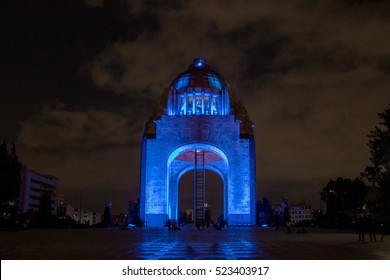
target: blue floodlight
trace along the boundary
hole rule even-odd
[[[204,58],[199,58],[194,61],[194,66],[197,67],[203,67],[205,63],[205,62]]]

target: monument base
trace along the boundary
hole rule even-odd
[[[144,222],[147,226],[152,227],[162,227],[166,224],[167,220],[168,219],[166,214],[145,214],[145,217]]]

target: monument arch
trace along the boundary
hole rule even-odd
[[[153,109],[153,114],[145,124],[141,150],[140,211],[140,218],[150,226],[163,226],[168,219],[177,220],[178,214],[178,184],[181,176],[190,170],[194,170],[194,210],[196,223],[204,218],[205,186],[205,170],[209,169],[220,175],[223,181],[224,216],[229,225],[251,226],[255,224],[255,144],[253,132],[253,125],[242,102],[238,101],[233,91],[227,82],[215,71],[209,66],[204,58],[196,58],[187,70],[174,79],[168,89],[164,91],[159,106]]]

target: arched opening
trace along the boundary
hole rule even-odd
[[[205,222],[217,222],[219,217],[224,215],[224,185],[223,180],[219,174],[211,170],[205,170],[205,199],[206,203],[205,212]],[[183,222],[190,223],[194,223],[194,209],[195,205],[194,200],[194,170],[190,170],[181,176],[179,180],[178,195],[178,219],[179,223]]]
[[[217,207],[212,217],[214,221],[218,219],[218,215],[223,213],[227,216],[228,202],[228,162],[225,154],[215,146],[199,143],[182,146],[176,149],[170,154],[167,164],[167,216],[169,219],[179,221],[179,213],[181,222],[184,214],[182,210],[193,209],[192,218],[195,224],[200,224],[206,220],[206,211],[209,216],[210,209],[206,209],[210,202],[206,201],[206,189],[210,198],[212,197],[216,187],[209,187],[208,191],[206,186],[220,185],[219,191],[223,194],[219,196],[223,202],[217,202]],[[184,177],[183,182],[188,178],[186,192],[188,194],[183,197],[184,201],[190,201],[192,196],[193,203],[187,208],[183,207],[179,209],[179,181],[188,171],[193,171]],[[207,177],[211,181],[206,182]],[[195,194],[190,195],[190,191]],[[205,175],[209,172],[209,176]],[[223,210],[220,209],[222,206]]]

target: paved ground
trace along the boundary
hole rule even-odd
[[[295,259],[302,260],[309,259],[324,260],[331,259],[335,260],[342,259],[353,260],[360,259],[364,260],[375,259],[390,260],[390,236],[385,237],[384,242],[367,242],[369,236],[366,236],[366,243],[357,243],[357,235],[353,232],[309,229],[308,234],[286,234],[284,230],[253,228],[225,228],[220,231],[209,229],[199,231],[192,227],[186,227],[179,231],[169,231],[165,228],[140,228],[127,230],[111,229],[71,229],[31,230],[0,232],[0,256],[2,260],[11,259],[57,259],[61,260],[72,259],[211,259],[283,259],[288,260]]]

